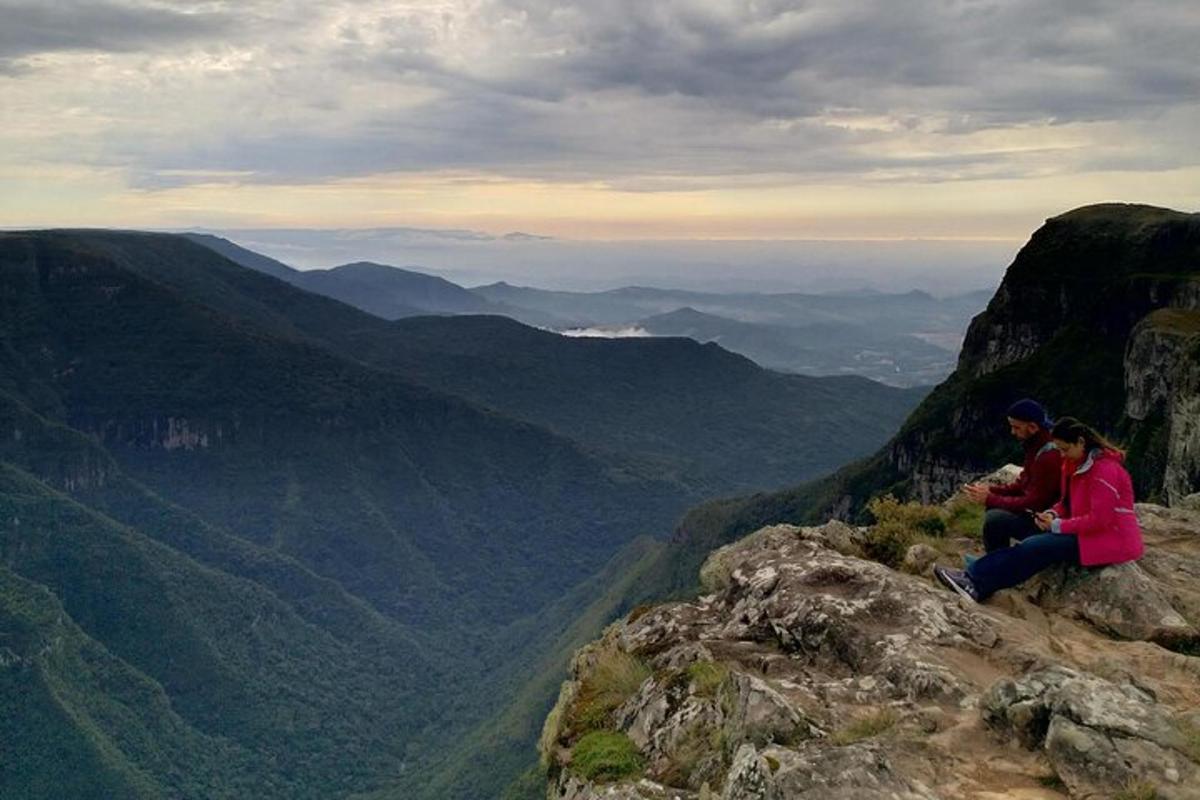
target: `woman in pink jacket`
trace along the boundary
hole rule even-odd
[[[1098,566],[1135,560],[1141,557],[1144,547],[1135,511],[1131,478],[1123,465],[1124,453],[1088,425],[1066,416],[1056,423],[1051,432],[1052,442],[1063,455],[1062,499],[1049,511],[1036,515],[1035,522],[1042,533],[1028,537],[1016,545],[991,552],[975,561],[965,572],[935,567],[935,574],[941,582],[969,599],[981,601],[998,590],[1017,585],[1050,566],[1063,563],[1086,566]]]

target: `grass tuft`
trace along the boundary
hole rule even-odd
[[[729,676],[729,669],[721,664],[710,661],[699,661],[690,665],[687,670],[687,674],[695,694],[707,697],[715,697],[720,687]]]
[[[864,549],[868,557],[894,568],[901,564],[908,549],[920,537],[943,538],[948,527],[939,508],[915,502],[900,502],[892,494],[872,499],[867,508],[875,519],[875,524],[868,530]]]
[[[589,781],[598,782],[611,782],[639,774],[644,770],[645,761],[630,738],[622,733],[607,731],[594,731],[582,737],[573,749],[571,761],[572,771]]]
[[[956,535],[978,540],[982,540],[982,531],[986,510],[983,505],[976,503],[960,502],[955,504],[946,512],[945,521],[947,532]]]
[[[1177,722],[1177,726],[1184,739],[1184,753],[1192,760],[1200,763],[1200,726],[1190,720],[1182,719]]]
[[[694,724],[685,732],[672,749],[668,763],[656,779],[669,786],[693,787],[710,779],[718,779],[729,767],[724,755],[723,736],[721,730],[706,724]]]
[[[883,708],[859,718],[830,735],[830,742],[837,746],[845,746],[860,741],[878,736],[892,729],[898,721],[898,716],[895,711],[889,708]]]
[[[1155,786],[1146,781],[1130,779],[1124,786],[1114,797],[1114,800],[1159,800],[1160,796]]]
[[[650,674],[649,668],[637,658],[623,651],[615,649],[606,649],[599,652],[593,669],[583,678],[577,695],[568,715],[569,728],[578,734],[601,729],[609,726],[611,713],[633,695]]]

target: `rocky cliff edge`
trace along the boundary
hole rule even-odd
[[[695,600],[637,609],[576,655],[557,705],[547,721],[541,744],[551,800],[716,800],[1003,798],[1100,798],[1196,800],[1200,789],[1200,509],[1141,505],[1148,555],[1138,563],[1096,570],[1059,569],[975,606],[928,579],[931,561],[953,564],[969,541],[947,538],[910,547],[901,570],[866,558],[871,530],[833,522],[818,527],[770,526],[711,554],[700,574],[707,593]]]

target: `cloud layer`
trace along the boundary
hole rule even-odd
[[[0,97],[11,120],[0,136],[9,163],[41,163],[119,172],[136,189],[155,191],[200,184],[308,185],[389,174],[439,174],[467,182],[494,180],[595,183],[634,193],[850,183],[863,184],[1027,179],[1084,172],[1178,170],[1197,166],[1200,156],[1190,140],[1200,125],[1199,15],[1191,1],[1046,3],[1035,0],[914,0],[908,3],[781,0],[412,0],[408,2],[137,0],[90,2],[0,0]]]

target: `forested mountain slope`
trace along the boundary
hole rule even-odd
[[[497,690],[556,645],[556,635],[583,606],[574,590],[638,535],[661,535],[704,484],[686,476],[690,454],[653,430],[642,431],[680,471],[663,470],[627,439],[603,448],[530,408],[523,419],[423,383],[438,371],[399,350],[442,358],[414,333],[409,345],[389,322],[243,267],[181,237],[135,233],[63,231],[0,234],[0,466],[1,662],[8,687],[36,687],[36,691],[4,691],[5,741],[19,742],[22,768],[0,770],[4,795],[42,797],[56,784],[81,797],[278,797],[411,796],[420,774],[471,726],[502,707]],[[746,368],[718,349],[676,341],[727,374],[730,387]],[[558,380],[567,371],[511,371],[508,380]],[[631,426],[649,417],[636,393],[628,397]],[[908,396],[888,389],[895,415],[912,403]],[[498,381],[507,373],[475,357]],[[638,353],[623,351],[623,366],[637,365]],[[555,350],[567,361],[587,350]],[[797,470],[811,468],[797,446]]]

